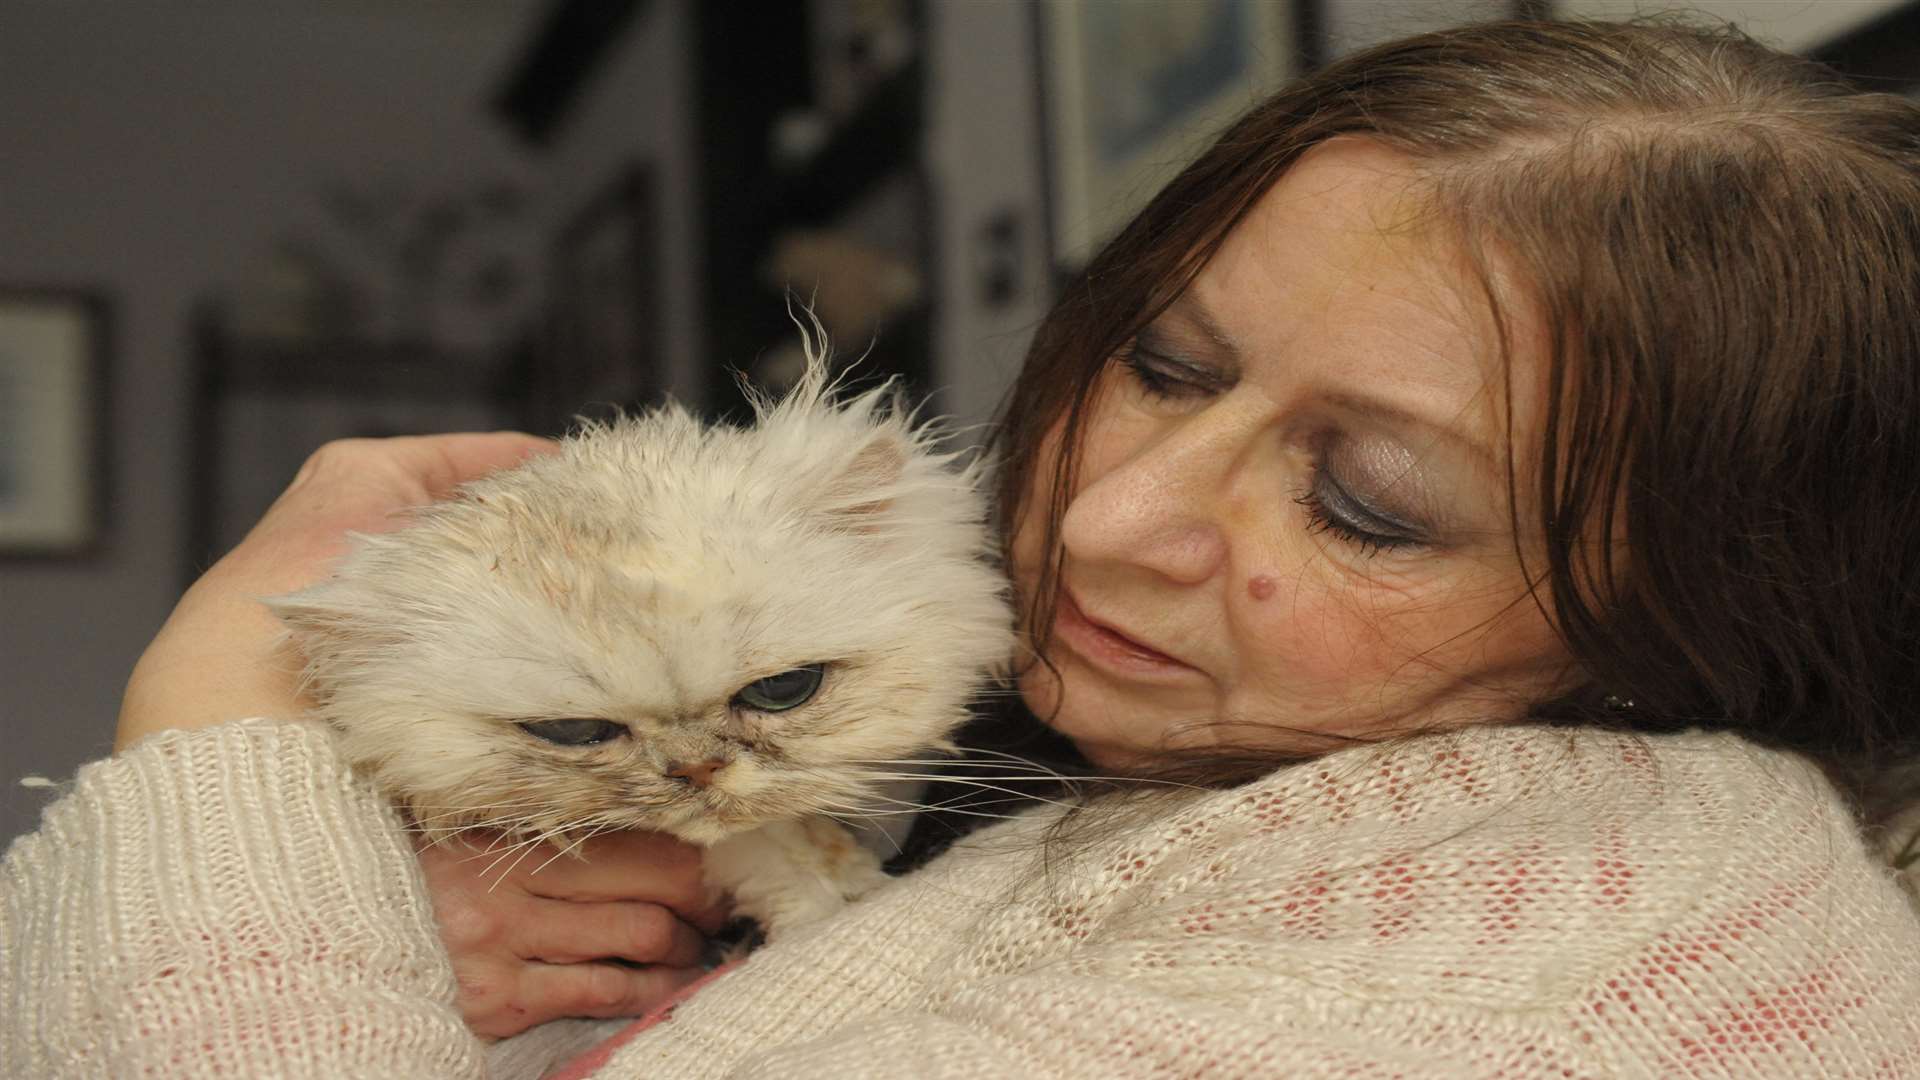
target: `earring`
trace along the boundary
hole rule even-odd
[[[1615,694],[1607,694],[1602,701],[1603,707],[1612,712],[1627,712],[1634,709],[1635,703],[1632,699]]]

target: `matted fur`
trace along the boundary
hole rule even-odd
[[[705,426],[676,405],[580,430],[554,454],[470,484],[399,531],[360,537],[328,582],[270,603],[304,651],[319,716],[337,732],[344,755],[405,807],[428,833],[483,826],[525,838],[575,839],[596,829],[659,829],[707,846],[769,825],[782,828],[714,856],[731,891],[753,894],[752,875],[793,876],[765,849],[800,842],[831,849],[800,860],[844,857],[817,819],[862,807],[889,759],[922,757],[965,719],[967,702],[1011,652],[1011,614],[986,527],[978,464],[939,450],[934,429],[914,423],[889,387],[837,401],[823,346],[810,340],[808,371],[779,403],[757,400],[753,428]],[[747,683],[817,662],[828,666],[818,694],[795,710],[771,714],[729,705]],[[594,717],[624,724],[631,735],[584,748],[553,745],[525,732],[520,721]],[[664,774],[669,762],[731,759],[704,790]],[[842,869],[864,888],[878,873],[866,864]],[[777,896],[747,913],[782,919]]]

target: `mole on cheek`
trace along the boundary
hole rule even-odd
[[[1269,599],[1275,592],[1275,583],[1271,578],[1264,575],[1258,575],[1248,579],[1247,588],[1249,596],[1256,601],[1263,601]]]

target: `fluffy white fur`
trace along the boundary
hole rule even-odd
[[[320,717],[336,730],[345,754],[433,833],[485,826],[520,840],[572,841],[597,830],[647,827],[710,846],[708,876],[772,932],[820,916],[880,880],[877,864],[828,819],[866,808],[886,764],[942,746],[985,676],[1009,656],[1011,613],[990,554],[978,464],[962,465],[884,389],[837,402],[823,353],[811,345],[808,372],[780,403],[759,402],[753,428],[706,427],[676,406],[579,432],[556,454],[469,485],[398,532],[361,537],[330,581],[272,604],[306,655]],[[762,712],[731,705],[743,685],[818,662],[828,666],[817,695],[791,712]],[[593,746],[557,746],[528,734],[520,722],[562,718],[599,718],[625,725],[626,735]],[[664,774],[670,762],[729,759],[704,790]]]

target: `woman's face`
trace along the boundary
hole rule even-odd
[[[1188,291],[1105,371],[1089,405],[1077,483],[1061,528],[1065,556],[1048,653],[1060,677],[1036,665],[1023,676],[1022,694],[1095,762],[1114,769],[1140,768],[1169,753],[1230,743],[1321,750],[1332,744],[1312,733],[1355,736],[1509,720],[1566,681],[1567,655],[1529,593],[1508,517],[1504,388],[1492,319],[1454,242],[1423,218],[1411,162],[1378,144],[1352,139],[1324,143],[1301,159],[1238,226]],[[1012,547],[1023,596],[1034,595],[1044,524],[1028,513]],[[1513,387],[1535,387],[1541,361],[1522,317],[1514,329]],[[1539,402],[1515,401],[1514,437],[1531,438]],[[1050,470],[1041,469],[1027,505],[1044,506]]]

